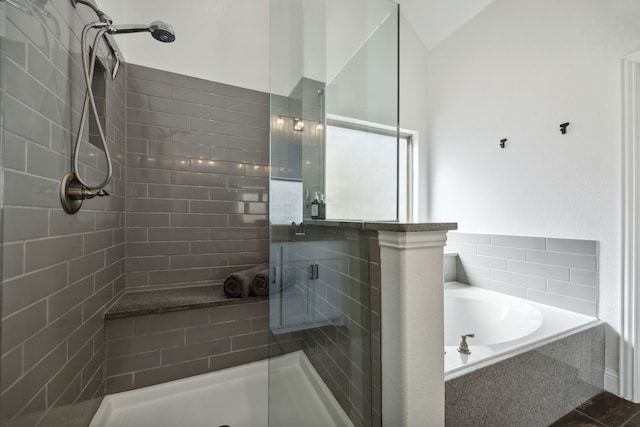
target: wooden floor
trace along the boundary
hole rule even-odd
[[[618,397],[608,392],[603,392],[582,404],[550,426],[551,427],[619,427],[623,426],[628,427],[640,427],[640,404],[633,403]]]

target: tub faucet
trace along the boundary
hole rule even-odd
[[[472,353],[469,349],[468,344],[466,340],[468,338],[473,338],[476,336],[473,334],[466,334],[461,336],[461,341],[460,345],[457,350],[459,352],[468,355]]]

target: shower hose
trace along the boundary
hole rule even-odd
[[[77,135],[73,150],[73,155],[72,170],[78,182],[87,189],[93,191],[99,191],[104,189],[109,183],[112,177],[113,169],[111,158],[102,126],[100,122],[92,88],[93,75],[97,56],[98,46],[100,41],[108,30],[108,23],[98,22],[94,22],[84,26],[81,36],[81,44],[82,62],[86,88],[84,102]],[[92,109],[101,144],[105,154],[107,162],[107,171],[106,176],[101,184],[94,186],[90,186],[79,174],[79,155],[85,123],[89,110],[89,105]],[[93,43],[91,53],[87,55],[87,43],[88,34],[91,29],[99,29]]]

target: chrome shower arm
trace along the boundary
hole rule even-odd
[[[150,26],[142,24],[136,24],[132,25],[113,25],[109,27],[108,32],[110,34],[125,34],[143,32],[150,32]]]

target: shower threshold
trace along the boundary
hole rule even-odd
[[[343,427],[354,427],[351,422],[302,351],[282,356],[175,381],[105,396],[89,427],[173,427],[182,425],[192,427],[215,427],[219,426],[242,427],[294,426]]]

